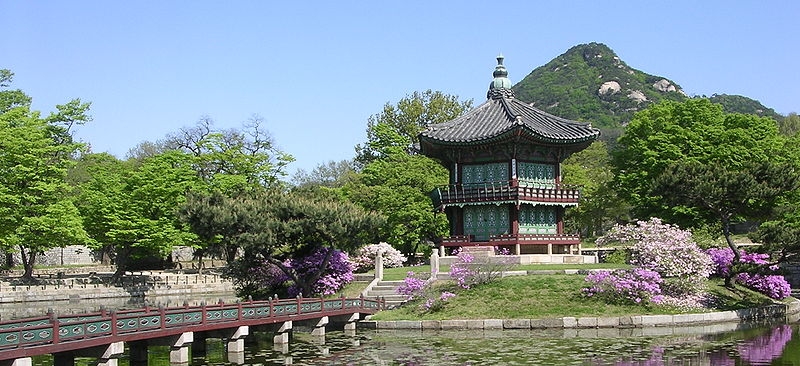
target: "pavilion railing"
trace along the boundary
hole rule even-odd
[[[546,183],[514,179],[507,181],[502,181],[475,183],[452,184],[447,186],[435,188],[430,194],[435,207],[440,208],[447,205],[471,203],[512,201],[517,202],[522,201],[556,203],[571,205],[577,204],[580,198],[580,186],[552,182]]]
[[[499,234],[490,236],[488,241],[474,241],[474,235],[456,235],[448,237],[442,239],[441,246],[449,247],[462,246],[470,246],[489,245],[493,246],[502,245],[513,245],[517,244],[524,245],[543,245],[552,244],[561,245],[576,244],[580,243],[580,236],[577,234]]]

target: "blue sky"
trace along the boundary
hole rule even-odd
[[[747,95],[783,114],[800,111],[800,27],[800,1],[661,1],[657,2],[533,1],[295,1],[24,1],[0,0],[0,21],[5,31],[0,40],[0,67],[15,72],[14,86],[34,97],[34,108],[45,112],[75,97],[92,103],[93,121],[77,130],[77,136],[98,152],[107,151],[121,158],[139,142],[157,140],[182,127],[194,125],[202,116],[210,116],[219,128],[236,128],[255,114],[261,116],[278,146],[298,159],[289,169],[311,169],[326,161],[353,158],[355,145],[365,140],[366,118],[413,91],[438,90],[482,103],[498,54],[503,53],[512,83],[577,44],[595,42],[607,43],[629,66],[674,80],[690,95],[721,93]]]

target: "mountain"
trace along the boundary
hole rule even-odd
[[[588,122],[604,130],[605,138],[613,138],[620,133],[620,128],[629,122],[634,113],[662,100],[682,101],[689,98],[677,83],[665,77],[649,74],[631,67],[622,60],[607,46],[601,43],[590,43],[575,46],[546,64],[535,69],[512,88],[519,99],[531,104],[537,108],[561,117]],[[779,121],[782,117],[773,110],[764,106],[760,102],[743,96],[716,94],[709,98],[714,102],[721,104],[727,112],[749,113],[772,117]]]

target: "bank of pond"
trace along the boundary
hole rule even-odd
[[[208,340],[203,354],[194,353],[189,365],[450,365],[589,365],[596,366],[613,365],[620,366],[649,365],[797,365],[800,360],[800,324],[779,321],[764,323],[726,323],[700,327],[660,327],[625,329],[577,329],[470,331],[437,331],[403,330],[388,331],[360,330],[354,335],[332,330],[321,340],[300,329],[295,329],[290,344],[282,346],[272,345],[272,333],[253,333],[246,340],[244,354],[228,354],[222,340]],[[154,366],[169,366],[169,347],[152,347],[146,364]],[[52,356],[34,357],[33,364],[39,366],[52,365]],[[132,366],[125,354],[118,361],[119,366]],[[77,359],[76,365],[92,365],[93,359]]]

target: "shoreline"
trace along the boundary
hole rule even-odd
[[[364,329],[387,330],[410,330],[429,331],[452,330],[521,330],[562,329],[566,330],[603,329],[642,329],[655,328],[707,326],[728,323],[739,323],[772,319],[793,317],[795,321],[800,321],[800,300],[794,298],[787,304],[777,304],[754,308],[715,312],[666,315],[638,315],[614,317],[570,317],[535,319],[494,319],[460,320],[404,320],[384,321],[366,320],[359,322],[359,328]]]

